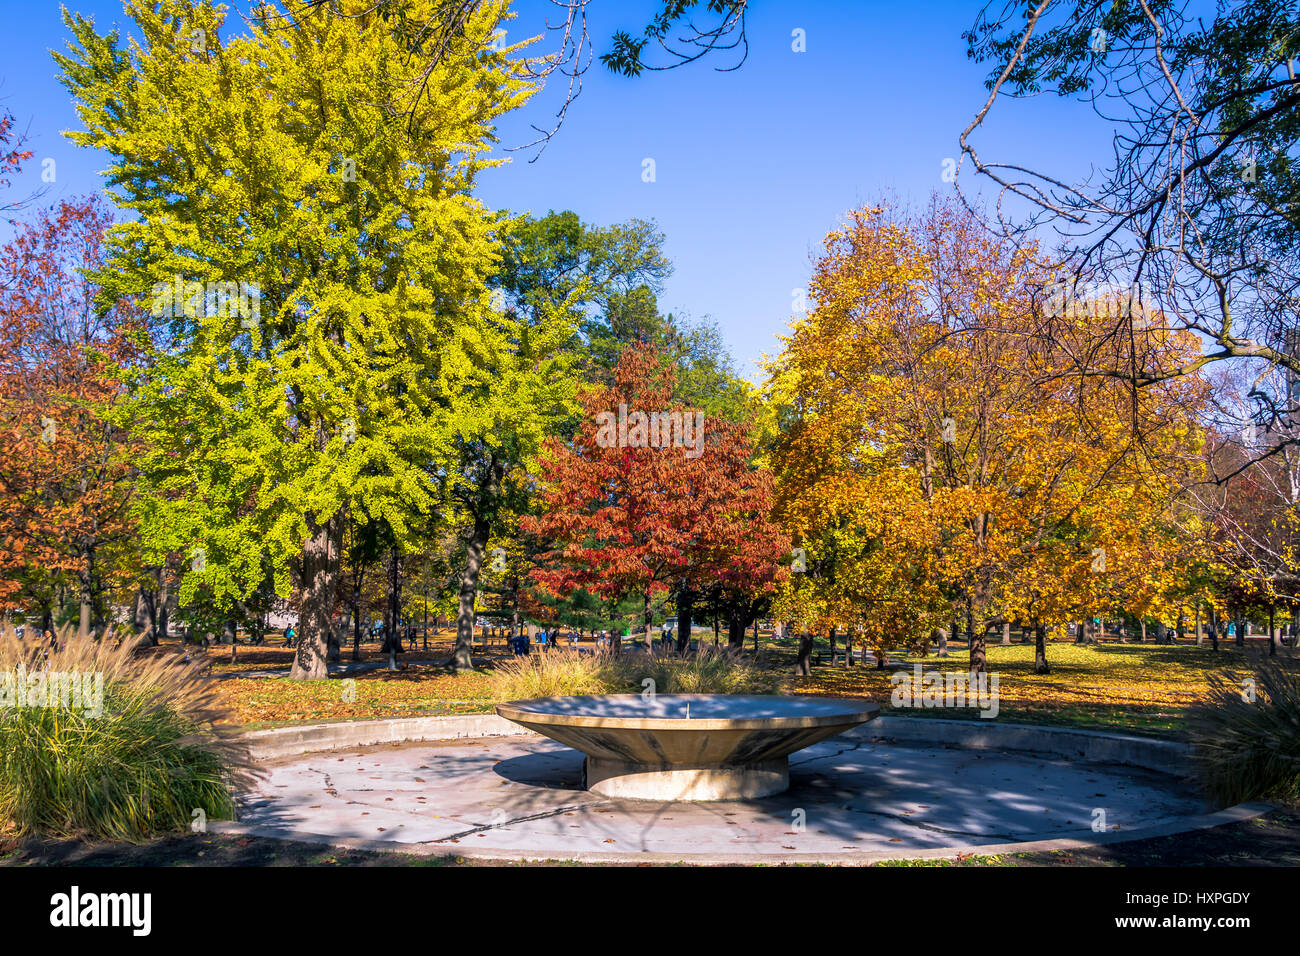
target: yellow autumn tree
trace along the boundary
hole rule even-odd
[[[773,456],[778,478],[776,508],[803,554],[808,571],[792,578],[780,607],[806,628],[850,627],[881,648],[917,637],[954,614],[964,619],[972,671],[986,670],[984,635],[989,623],[1014,619],[1033,625],[1041,640],[1043,628],[1060,623],[1081,607],[1133,590],[1120,572],[1159,566],[1150,553],[1168,544],[1143,523],[1166,513],[1173,493],[1164,466],[1189,440],[1195,423],[1177,397],[1154,387],[1126,406],[1123,375],[1073,378],[1069,343],[1040,334],[1041,292],[1053,278],[1032,247],[1017,247],[987,232],[968,209],[935,199],[920,217],[880,208],[859,209],[829,238],[811,283],[815,309],[795,323],[781,355],[769,365],[769,397],[781,409],[784,426]],[[1078,316],[1082,339],[1095,315]]]

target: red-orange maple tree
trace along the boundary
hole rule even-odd
[[[92,199],[61,203],[24,226],[0,252],[0,272],[7,290],[0,300],[0,611],[32,604],[43,606],[48,623],[54,587],[70,587],[81,604],[82,629],[89,630],[101,596],[112,581],[107,554],[127,541],[133,526],[128,509],[131,470],[129,440],[122,424],[114,422],[110,411],[122,393],[117,369],[136,355],[133,335],[138,327],[128,306],[99,307],[98,289],[84,272],[102,266],[104,231],[112,224],[111,214],[101,201]]]
[[[521,518],[523,530],[552,542],[552,550],[542,554],[533,579],[561,595],[581,587],[608,600],[641,597],[646,636],[649,641],[653,599],[675,588],[717,585],[745,603],[772,591],[784,572],[778,562],[789,550],[788,538],[769,518],[772,489],[770,472],[751,464],[752,450],[746,429],[674,403],[675,369],[659,361],[647,347],[628,347],[615,369],[613,386],[588,388],[580,397],[584,420],[572,443],[549,440],[542,462],[541,516]],[[693,423],[681,445],[660,431],[660,441],[638,445],[634,416],[639,413],[665,421],[675,414]],[[613,442],[607,424],[623,407],[630,427]]]

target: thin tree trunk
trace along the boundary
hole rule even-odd
[[[1046,627],[1041,623],[1034,626],[1035,656],[1034,674],[1049,674],[1050,670],[1046,657]]]
[[[795,675],[807,677],[811,675],[811,660],[814,638],[810,632],[806,630],[801,632],[795,669]]]
[[[1010,622],[1004,622],[1002,634],[1002,645],[1006,646],[1011,645],[1011,626]]]
[[[643,631],[647,650],[653,650],[652,619],[652,597],[648,588],[643,594]]]
[[[684,582],[679,588],[677,601],[678,613],[678,635],[676,643],[677,654],[684,654],[688,652],[693,624],[693,602],[694,596],[690,588]]]
[[[970,673],[985,673],[987,669],[986,635],[982,631],[977,635],[974,618],[973,608],[968,605],[966,626],[969,651]]]
[[[80,597],[79,610],[79,637],[86,640],[92,633],[91,617],[93,600],[90,557],[82,557],[86,564],[79,573],[79,593]]]

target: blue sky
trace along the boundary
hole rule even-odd
[[[713,65],[733,65],[734,55],[636,79],[613,76],[596,62],[563,126],[539,156],[536,148],[513,152],[510,165],[483,174],[479,195],[493,207],[534,211],[572,209],[588,222],[604,224],[635,217],[657,220],[676,268],[660,301],[664,310],[717,321],[742,373],[753,376],[762,354],[775,352],[792,315],[793,290],[806,286],[812,258],[846,211],[890,193],[919,205],[935,190],[952,190],[941,178],[944,159],[958,157],[958,136],[985,100],[984,67],[967,60],[961,34],[974,20],[980,4],[942,0],[921,4],[828,0],[753,0],[748,26],[749,56],[739,71],[717,72]],[[78,123],[48,52],[67,42],[57,3],[45,0],[0,0],[5,30],[0,67],[0,98],[30,135],[35,158],[15,185],[14,196],[40,186],[41,160],[54,158],[57,177],[42,200],[48,202],[100,188],[104,156],[76,148],[60,134]],[[1110,155],[1108,130],[1085,105],[1052,96],[998,106],[976,145],[985,159],[1009,158],[1075,179]],[[653,0],[593,0],[590,23],[600,53],[616,28],[639,32],[658,3]],[[501,126],[502,146],[522,145],[534,137],[529,124],[548,127],[562,97],[557,83]],[[520,17],[507,28],[510,41],[538,32],[552,7],[544,0],[520,0]],[[120,0],[71,0],[68,6],[94,18],[101,29],[124,20]],[[793,30],[804,30],[807,52],[792,51]],[[645,159],[655,160],[655,182],[642,181]],[[963,174],[968,193],[977,185]]]

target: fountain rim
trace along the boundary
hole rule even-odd
[[[773,698],[785,700],[802,700],[841,705],[844,709],[830,713],[760,717],[631,717],[582,714],[567,714],[528,709],[528,705],[545,701],[595,699],[639,699],[641,694],[620,694],[571,695],[558,697],[543,697],[505,702],[496,706],[496,714],[520,724],[541,724],[606,729],[674,731],[773,730],[794,730],[865,723],[880,715],[880,705],[862,699],[805,695],[662,694],[657,696],[691,700],[721,698]]]

